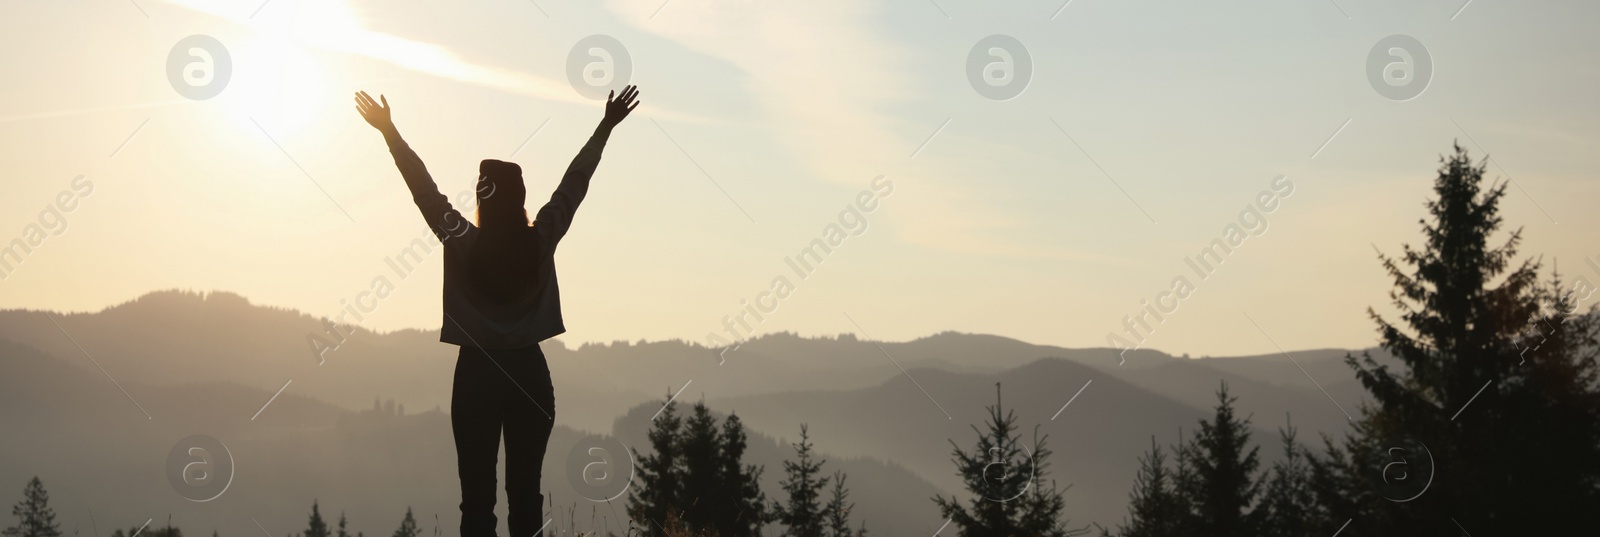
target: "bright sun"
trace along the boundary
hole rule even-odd
[[[332,91],[322,62],[313,51],[280,32],[260,33],[236,49],[234,78],[227,89],[227,110],[251,130],[256,130],[253,120],[279,138],[293,137],[316,125],[317,120],[328,117]]]

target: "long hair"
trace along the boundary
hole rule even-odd
[[[537,245],[531,232],[527,212],[523,206],[525,194],[520,167],[513,163],[485,159],[481,164],[477,192],[478,208],[476,218],[480,234],[466,257],[471,284],[495,303],[512,303],[524,298],[532,291],[537,280],[538,264]]]

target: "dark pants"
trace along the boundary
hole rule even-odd
[[[458,470],[462,491],[460,536],[465,537],[490,537],[496,535],[497,519],[494,510],[497,499],[497,462],[501,435],[503,431],[506,448],[506,490],[508,501],[508,528],[510,537],[529,537],[540,531],[545,521],[542,513],[543,501],[540,485],[542,464],[554,423],[554,392],[547,361],[536,344],[528,349],[485,350],[462,345],[454,374],[451,417],[458,458]]]

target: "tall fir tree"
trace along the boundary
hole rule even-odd
[[[1260,490],[1255,476],[1259,465],[1258,447],[1250,446],[1251,431],[1248,418],[1240,419],[1234,413],[1233,405],[1235,398],[1229,395],[1225,381],[1217,391],[1218,403],[1212,420],[1202,420],[1193,440],[1193,456],[1190,460],[1193,466],[1194,478],[1185,494],[1191,499],[1197,531],[1202,534],[1217,537],[1242,537],[1255,535],[1258,517],[1251,507]]]
[[[959,526],[960,537],[1061,537],[1087,533],[1087,529],[1068,529],[1063,516],[1064,504],[1062,492],[1048,476],[1050,451],[1046,445],[1046,437],[1040,436],[1036,426],[1031,447],[1024,443],[1017,429],[1015,411],[1004,411],[997,382],[997,404],[989,407],[988,432],[972,427],[978,438],[972,452],[965,451],[951,439],[952,459],[972,499],[964,506],[958,497],[935,496],[933,500],[943,515]]]
[[[5,537],[58,537],[62,535],[53,509],[49,505],[49,495],[39,478],[35,476],[25,485],[23,497],[13,508],[13,516],[17,518],[16,525],[9,527],[2,532]]]
[[[1180,483],[1169,468],[1165,453],[1152,435],[1150,451],[1140,457],[1140,468],[1136,476],[1130,496],[1128,520],[1118,527],[1116,534],[1121,537],[1177,537],[1184,534],[1183,527],[1190,515],[1179,488]]]
[[[1319,509],[1311,484],[1311,471],[1308,461],[1311,455],[1297,440],[1297,430],[1288,420],[1280,433],[1280,439],[1284,453],[1284,458],[1274,463],[1264,485],[1259,534],[1263,537],[1295,537],[1314,534],[1320,528],[1315,523],[1326,518],[1318,515]]]
[[[772,509],[775,521],[786,526],[783,535],[790,537],[823,537],[827,522],[821,495],[830,478],[820,475],[825,461],[813,457],[807,424],[801,424],[799,441],[794,446],[796,460],[782,461],[786,477],[778,483],[788,496],[786,503],[774,502]]]
[[[302,535],[302,537],[329,537],[329,528],[320,513],[320,509],[316,500],[314,500],[312,510],[309,518],[307,530]]]
[[[420,537],[420,530],[413,515],[412,509],[408,506],[404,517],[398,529],[392,535],[392,537]]]
[[[845,485],[847,477],[844,473],[836,471],[832,477],[833,486],[831,490],[829,501],[824,510],[825,530],[826,537],[862,537],[866,535],[865,522],[858,530],[852,530],[850,526],[850,515],[854,508],[855,503],[848,500],[849,492]]]
[[[759,487],[760,467],[742,463],[747,439],[738,416],[730,415],[719,424],[703,402],[695,404],[688,419],[679,418],[670,402],[655,421],[648,435],[655,452],[643,458],[639,469],[640,485],[632,494],[628,512],[635,525],[649,535],[661,537],[674,525],[690,533],[713,532],[720,537],[751,537],[770,519],[764,495]]]
[[[1486,161],[1476,164],[1458,144],[1453,154],[1443,158],[1421,226],[1425,242],[1418,250],[1406,245],[1398,258],[1379,253],[1379,260],[1395,284],[1390,296],[1400,318],[1396,324],[1369,308],[1368,313],[1377,326],[1380,345],[1400,363],[1393,369],[1367,354],[1345,358],[1376,404],[1363,407],[1353,431],[1342,443],[1326,440],[1327,455],[1313,461],[1315,488],[1331,522],[1349,520],[1351,534],[1421,535],[1457,525],[1475,534],[1562,533],[1600,527],[1600,443],[1600,395],[1597,391],[1595,307],[1581,313],[1559,282],[1541,285],[1539,261],[1517,258],[1522,230],[1513,230],[1495,247],[1494,236],[1503,223],[1499,208],[1509,181],[1483,189]],[[1417,485],[1397,499],[1391,485],[1403,475]],[[1422,472],[1422,461],[1433,461],[1438,471]],[[1413,470],[1408,475],[1390,471],[1391,467]]]
[[[335,533],[335,537],[352,537],[347,531],[347,521],[345,513],[341,510]]]
[[[1192,441],[1184,435],[1182,427],[1178,431],[1178,442],[1174,449],[1175,469],[1173,475],[1174,492],[1176,504],[1174,510],[1176,518],[1174,524],[1178,532],[1176,535],[1190,535],[1196,533],[1199,527],[1195,500],[1190,493],[1200,488],[1194,462],[1198,456],[1197,449]]]
[[[678,518],[677,503],[683,491],[680,446],[682,418],[677,415],[675,402],[669,398],[662,411],[656,418],[647,434],[653,452],[641,458],[638,470],[639,486],[630,490],[630,501],[627,510],[631,520],[646,533],[654,537],[663,537],[664,531],[663,525],[670,518]]]
[[[771,520],[766,498],[758,483],[763,470],[760,466],[743,464],[743,456],[747,447],[747,438],[741,419],[735,414],[731,414],[723,420],[719,442],[721,451],[719,476],[724,487],[716,504],[722,507],[724,513],[732,513],[729,517],[719,517],[715,527],[721,537],[750,537],[760,535],[761,527]]]
[[[683,464],[682,479],[683,487],[682,496],[676,499],[677,506],[681,511],[683,522],[691,528],[716,530],[720,534],[720,522],[728,518],[729,513],[723,512],[719,499],[731,484],[723,484],[720,474],[722,454],[716,419],[702,402],[697,402],[691,409],[691,415],[685,420],[680,452]]]

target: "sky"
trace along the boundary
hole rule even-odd
[[[1477,158],[1490,153],[1489,178],[1512,181],[1502,209],[1508,225],[1524,229],[1524,250],[1572,277],[1600,282],[1593,150],[1600,140],[1599,4],[1579,0],[1382,2],[1362,0],[1133,1],[817,0],[802,2],[703,0],[512,1],[76,0],[68,2],[0,1],[0,178],[0,241],[39,242],[0,282],[0,307],[93,312],[158,289],[229,290],[262,304],[333,317],[384,277],[395,287],[358,324],[374,330],[440,327],[442,263],[437,251],[402,278],[385,262],[428,233],[377,133],[360,120],[349,97],[358,89],[387,96],[399,129],[452,199],[470,191],[480,158],[507,159],[523,165],[531,205],[543,200],[602,114],[580,74],[591,35],[610,37],[611,84],[638,83],[642,105],[612,136],[590,192],[557,256],[569,342],[680,338],[703,343],[757,300],[770,308],[750,330],[907,340],[947,330],[986,333],[1069,347],[1102,347],[1149,303],[1172,305],[1138,344],[1176,354],[1234,355],[1375,344],[1368,306],[1387,314],[1389,283],[1375,257],[1421,241],[1418,224],[1441,155],[1458,141]],[[1186,263],[1236,224],[1252,231],[1203,279]],[[785,261],[831,233],[829,224],[851,229],[804,279]],[[220,44],[226,58],[192,56],[192,43]],[[1167,294],[1179,276],[1191,287],[1175,305]],[[209,60],[210,79],[175,67]],[[793,289],[770,309],[776,277]],[[849,214],[865,190],[875,208]]]

